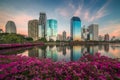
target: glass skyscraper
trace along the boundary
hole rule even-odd
[[[81,30],[82,32],[81,27],[81,21],[79,17],[72,17],[71,20],[71,37],[73,41],[81,41]]]
[[[39,19],[39,38],[45,37],[44,38],[46,37],[46,22],[47,16],[46,18],[46,13],[42,13],[41,11]]]
[[[57,20],[53,19],[49,19],[48,21],[47,19],[47,38],[50,38],[47,40],[53,39],[55,41],[57,38]]]

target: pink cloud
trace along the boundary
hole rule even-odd
[[[81,9],[82,11],[82,6],[79,6],[76,11],[75,10],[74,16],[80,16],[82,13]]]
[[[12,15],[7,13],[3,11],[1,13],[0,11],[1,16],[0,14],[0,23],[1,21],[0,25],[1,27],[5,32],[5,26],[7,22],[7,21],[11,20],[15,22],[17,28],[17,32],[18,34],[22,34],[27,35],[28,31],[27,29],[28,27],[28,21],[32,19],[33,19],[33,17],[28,15],[24,13],[19,14],[12,16]]]
[[[13,19],[13,22],[14,20],[17,28],[17,33],[21,33],[27,35],[28,31],[28,21],[32,19],[33,19],[33,17],[25,14],[18,14],[20,15],[16,15]]]
[[[100,29],[100,34],[103,35],[107,33],[111,36],[109,37],[115,36],[120,38],[120,29],[119,31],[120,27],[120,24],[114,23],[116,24],[111,24],[103,26],[104,27]]]
[[[61,9],[63,8],[57,8],[56,11],[58,13],[62,16],[64,17],[68,17],[70,15],[68,10],[65,8]]]

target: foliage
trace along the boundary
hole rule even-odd
[[[47,42],[46,38],[42,38],[37,41],[46,42]]]
[[[88,55],[84,55],[79,61],[72,62],[53,62],[52,60],[48,59],[39,59],[31,57],[20,56],[12,55],[7,56],[3,55],[0,55],[0,79],[5,80],[119,80],[120,78],[120,63],[118,59],[114,59],[103,56],[98,55],[100,54],[91,55],[87,54]]]
[[[26,38],[22,35],[13,33],[8,34],[10,33],[0,33],[0,43],[22,43],[30,41],[34,41],[30,38]]]

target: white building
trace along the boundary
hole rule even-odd
[[[33,38],[34,41],[39,39],[38,34],[38,20],[30,20],[28,23],[28,36],[32,38]]]
[[[99,31],[98,28],[98,24],[90,24],[92,25],[88,26],[89,32],[89,40],[98,41],[98,35]]]
[[[6,29],[6,31],[4,32],[9,33],[16,33],[17,31],[16,30],[16,26],[14,22],[12,21],[8,21],[5,27]]]

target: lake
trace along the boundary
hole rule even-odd
[[[54,61],[60,61],[64,60],[68,62],[69,61],[75,61],[79,59],[79,58],[83,56],[83,53],[88,53],[92,55],[94,55],[96,53],[101,53],[101,55],[103,55],[113,58],[120,58],[120,44],[108,44],[104,45],[87,45],[71,46],[63,46],[65,45],[59,46],[52,46],[54,45],[48,46],[42,46],[44,47],[38,46],[19,48],[15,48],[7,49],[0,50],[0,53],[3,54],[11,54],[20,55],[32,57],[45,58],[50,58]]]

